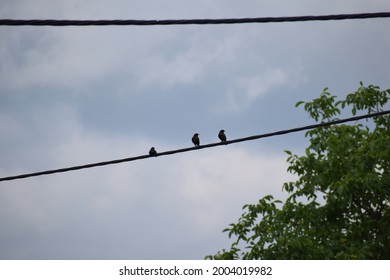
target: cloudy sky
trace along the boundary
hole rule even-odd
[[[314,99],[327,86],[332,93],[342,97],[358,88],[360,81],[386,89],[390,87],[390,18],[323,22],[192,26],[30,27],[0,27],[0,177],[147,154],[152,145],[159,151],[190,147],[192,134],[198,131],[202,144],[217,142],[217,132],[223,128],[230,139],[280,130],[313,123],[301,109],[293,107],[297,101]],[[285,149],[300,154],[307,144],[303,132],[288,135],[162,157],[71,172],[4,182],[0,182],[0,259],[200,259],[230,245],[229,240],[222,230],[241,216],[241,207],[269,194],[283,199],[282,184],[295,178],[287,172]],[[390,2],[385,0],[324,1],[198,0],[131,1],[75,0],[2,0],[0,4],[0,18],[23,19],[162,19],[227,18],[334,14],[341,13],[390,12]]]

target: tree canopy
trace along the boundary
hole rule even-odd
[[[304,155],[298,156],[287,150],[288,173],[297,174],[297,181],[284,183],[283,189],[288,195],[287,199],[283,202],[270,195],[261,198],[257,204],[245,205],[241,217],[224,230],[233,241],[230,249],[224,249],[216,254],[207,256],[206,259],[390,259],[390,115],[382,115],[357,123],[321,127],[309,131],[304,135],[310,139]],[[335,120],[342,114],[372,113],[383,110],[390,96],[390,89],[382,91],[379,87],[370,85],[366,88],[362,83],[356,92],[348,94],[344,100],[339,100],[325,88],[320,97],[309,102],[299,101],[295,107],[302,106],[312,119],[323,122]]]

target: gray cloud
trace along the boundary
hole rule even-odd
[[[228,26],[114,27],[68,28],[1,27],[0,62],[0,177],[10,175],[146,154],[152,145],[159,151],[191,146],[191,134],[199,132],[203,144],[218,141],[217,132],[225,128],[229,139],[312,123],[301,110],[293,108],[296,101],[316,98],[324,87],[341,96],[356,89],[360,80],[388,88],[390,38],[386,19],[371,20],[310,23],[234,25]],[[228,238],[220,232],[240,216],[243,204],[253,203],[268,193],[280,198],[286,196],[281,191],[282,183],[295,178],[286,172],[285,148],[298,153],[307,143],[302,134],[298,134],[105,167],[0,183],[0,259],[188,259],[201,258],[228,245]],[[328,1],[319,3],[311,1],[245,1],[197,1],[131,1],[55,1],[39,0],[32,5],[29,1],[3,1],[0,11],[0,18],[143,19],[248,17],[386,11],[390,6],[386,1]]]
[[[278,193],[282,182],[290,177],[280,175],[280,170],[286,168],[282,156],[272,156],[260,151],[260,157],[235,147],[221,147],[221,149],[209,152],[186,154],[176,158],[159,158],[104,168],[37,178],[27,181],[17,181],[4,184],[1,189],[1,219],[8,226],[0,233],[3,243],[2,258],[103,258],[107,257],[140,258],[164,258],[163,250],[174,251],[179,255],[167,254],[166,257],[194,258],[191,247],[195,244],[207,252],[209,243],[202,245],[202,241],[214,235],[217,242],[219,233],[230,217],[238,216],[240,208],[243,204],[256,201],[256,197],[270,193]],[[51,150],[56,156],[56,163],[66,165],[70,163],[116,154],[124,154],[128,148],[130,154],[134,154],[152,141],[148,140],[115,139],[83,133],[77,129],[78,124],[73,124],[73,133],[58,142]],[[13,250],[20,238],[29,240],[26,250],[21,252]],[[181,249],[175,248],[177,243],[181,244]],[[171,248],[166,248],[166,244],[170,244]]]

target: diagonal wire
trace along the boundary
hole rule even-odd
[[[167,25],[189,25],[194,24],[199,25],[222,24],[233,24],[256,23],[269,23],[292,22],[319,21],[341,20],[358,19],[381,18],[386,18],[390,17],[390,12],[378,12],[376,13],[337,14],[331,15],[307,16],[272,17],[246,18],[236,18],[214,19],[179,19],[157,20],[65,20],[43,19],[0,19],[0,25],[7,26],[86,26],[131,26],[129,25],[138,26]]]
[[[28,173],[19,175],[0,178],[0,181],[7,181],[25,178],[66,172],[102,166],[122,163],[150,158],[150,157],[163,156],[192,151],[197,150],[223,145],[232,144],[242,142],[249,141],[281,135],[317,128],[329,126],[363,119],[370,118],[382,115],[390,114],[390,110],[363,115],[347,118],[305,126],[284,130],[263,134],[257,135],[231,140],[224,142],[213,143],[199,146],[167,151],[158,153],[152,156],[150,155],[144,155],[108,161],[94,163],[64,168],[50,170],[32,173]]]

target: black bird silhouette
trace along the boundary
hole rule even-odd
[[[218,134],[218,138],[222,141],[220,142],[226,142],[227,140],[226,136],[224,132],[226,131],[224,130],[220,130]]]
[[[149,149],[149,155],[154,156],[158,155],[157,154],[157,152],[154,147],[151,147],[150,151]]]
[[[192,141],[195,146],[199,146],[200,144],[200,140],[198,136],[200,135],[197,133],[195,133],[192,138]]]

